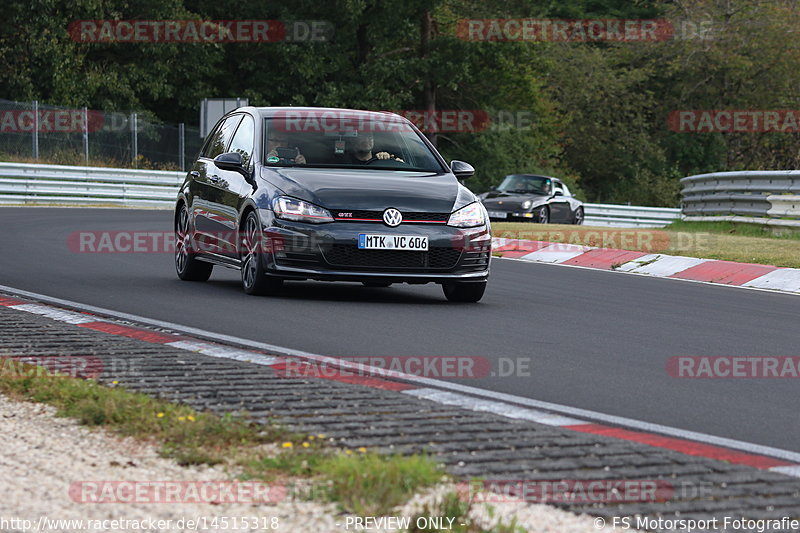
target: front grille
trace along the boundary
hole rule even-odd
[[[346,221],[350,220],[357,221],[370,221],[383,222],[383,211],[365,210],[337,210],[333,211],[334,218],[338,221]],[[403,223],[411,223],[415,222],[424,223],[446,223],[451,215],[447,213],[406,212],[401,212],[403,219]],[[351,213],[353,216],[341,217],[342,213]]]
[[[408,269],[425,270],[429,269],[442,270],[454,269],[461,255],[461,250],[453,248],[432,248],[428,251],[372,250],[363,250],[351,245],[335,245],[323,253],[328,264],[339,267],[355,267],[371,269]]]

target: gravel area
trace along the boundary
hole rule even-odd
[[[193,531],[191,524],[179,523],[180,519],[197,521],[197,531],[263,531],[277,523],[276,531],[294,532],[305,531],[331,532],[344,531],[399,531],[394,528],[376,527],[375,522],[360,528],[331,505],[312,502],[297,502],[284,499],[273,504],[231,503],[151,503],[144,501],[125,503],[83,503],[82,499],[107,493],[75,487],[79,482],[143,482],[152,484],[163,482],[217,482],[231,480],[231,474],[222,467],[181,467],[173,461],[160,458],[153,446],[129,439],[121,439],[102,431],[79,426],[75,421],[54,416],[54,408],[45,405],[16,401],[0,396],[0,432],[3,436],[0,460],[0,531]],[[472,517],[487,526],[501,517],[505,520],[515,517],[526,530],[541,532],[598,532],[593,518],[577,515],[544,505],[493,503],[494,513],[483,506],[474,506]],[[451,488],[443,486],[415,497],[408,505],[393,514],[398,517],[410,517],[425,504],[433,502]],[[112,494],[122,497],[126,494],[118,487]],[[234,524],[236,517],[248,517],[248,524],[240,519]],[[114,524],[111,520],[128,521]]]

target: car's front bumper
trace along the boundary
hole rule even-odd
[[[309,224],[276,219],[271,211],[263,210],[260,214],[269,248],[264,267],[269,274],[292,279],[307,279],[337,281],[382,281],[396,283],[418,283],[458,281],[484,281],[488,278],[491,256],[491,235],[488,227],[462,229],[439,224],[422,224],[406,223],[392,229],[380,223],[342,221],[323,224]],[[360,233],[374,234],[428,236],[429,251],[358,250],[358,237]]]

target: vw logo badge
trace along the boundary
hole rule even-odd
[[[383,220],[386,225],[390,227],[395,227],[401,224],[402,220],[402,215],[399,210],[393,208],[389,208],[384,211],[383,216]]]

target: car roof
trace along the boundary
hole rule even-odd
[[[311,107],[288,106],[270,107],[239,107],[236,111],[246,110],[259,115],[264,118],[268,118],[288,113],[306,113],[318,115],[325,113],[338,113],[351,115],[355,114],[359,115],[370,116],[378,120],[388,118],[408,120],[398,114],[387,111],[377,111],[337,108]]]
[[[561,181],[563,181],[558,178],[553,177],[544,175],[533,174],[523,173],[517,173],[513,174],[510,174],[505,177],[509,177],[514,176],[528,177],[532,177],[549,179],[561,182]]]

